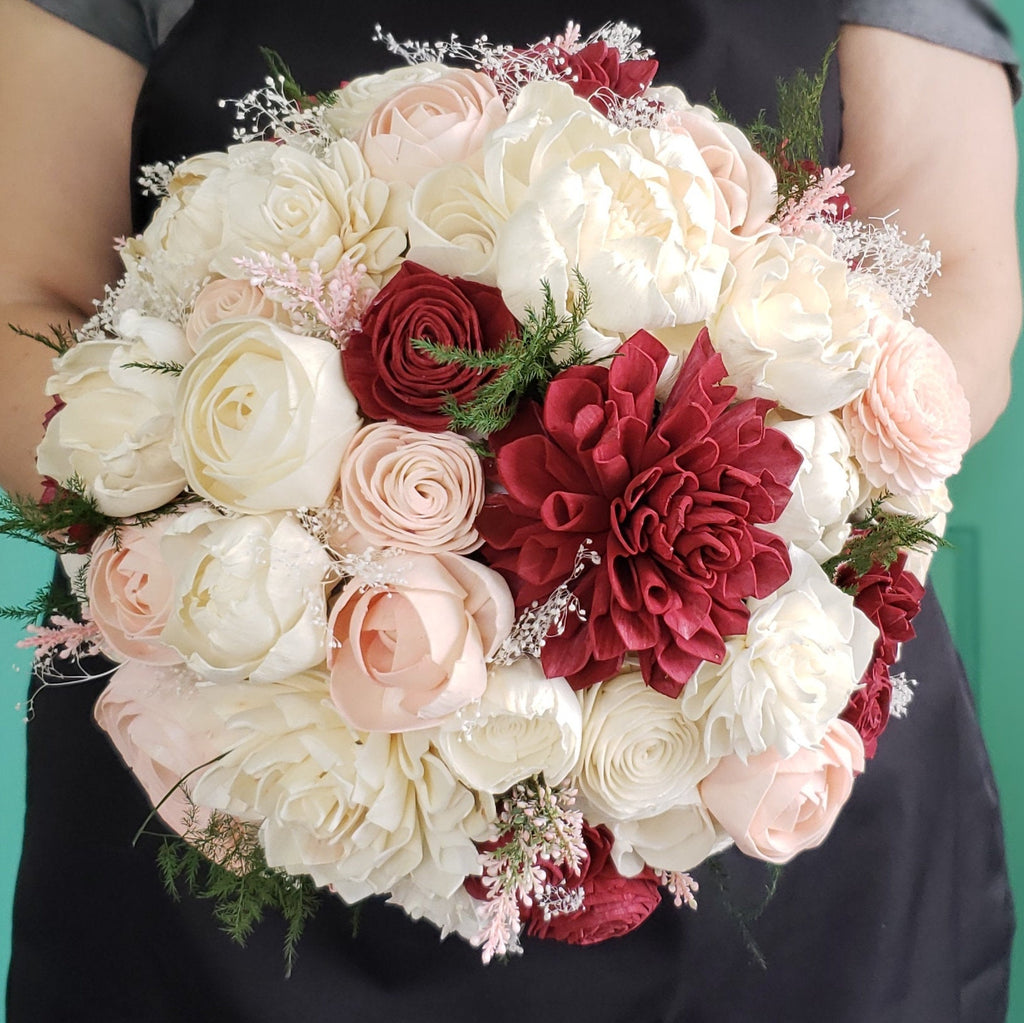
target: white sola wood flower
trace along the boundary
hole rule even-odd
[[[260,838],[269,864],[297,874],[309,874],[319,885],[329,885],[349,902],[400,887],[402,902],[434,916],[439,899],[448,899],[459,890],[465,877],[480,872],[475,841],[484,837],[495,806],[460,784],[437,753],[431,733],[420,732],[403,735],[360,733],[349,728],[328,700],[328,679],[323,672],[312,671],[254,688],[247,708],[230,707],[227,723],[236,740],[231,752],[206,772],[195,787],[198,802],[249,819],[262,819]]]

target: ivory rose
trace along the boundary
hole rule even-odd
[[[771,863],[785,863],[802,850],[821,845],[850,794],[855,776],[865,769],[863,744],[856,730],[845,721],[833,721],[817,748],[801,749],[787,757],[773,748],[745,762],[735,755],[723,759],[712,774],[701,783],[701,795],[710,810],[744,853]]]
[[[343,717],[352,727],[370,731],[400,732],[431,727],[442,718],[481,696],[487,683],[487,661],[505,639],[514,621],[513,604],[507,584],[495,571],[476,562],[452,554],[411,554],[399,560],[396,582],[376,584],[355,577],[339,594],[330,614],[328,664],[331,674],[331,697]]]
[[[205,694],[199,678],[183,668],[160,667],[132,660],[120,666],[96,702],[93,714],[99,727],[106,733],[154,807],[159,805],[157,813],[172,830],[182,834],[193,814],[189,800],[198,775],[191,774],[224,752],[231,744],[230,736]],[[201,827],[209,812],[201,807],[197,823]],[[193,776],[179,786],[188,774]]]
[[[357,432],[346,451],[340,471],[341,506],[349,522],[370,543],[381,546],[395,546],[422,553],[449,552],[466,555],[482,543],[473,523],[484,501],[484,481],[481,460],[463,438],[453,433],[426,433],[393,423],[371,423]]]
[[[713,818],[694,790],[691,800],[645,817],[609,822],[608,826],[615,838],[611,855],[618,870],[626,876],[636,875],[647,867],[664,870],[688,871],[731,844],[731,840]]]
[[[600,823],[653,816],[671,807],[693,802],[698,782],[714,767],[714,759],[706,757],[699,728],[684,716],[679,701],[647,687],[640,672],[627,672],[580,693],[583,715],[581,752],[576,774],[588,821]]]
[[[854,605],[853,597],[836,587],[808,553],[791,546],[792,577],[774,593],[762,600],[750,600],[751,614],[745,634],[727,638],[723,663],[704,662],[690,679],[681,696],[682,713],[700,724],[706,756],[713,758],[731,753],[744,760],[774,746],[784,755],[819,743],[830,724],[843,710],[869,664],[878,631]]]
[[[905,320],[893,321],[876,316],[872,326],[881,343],[881,357],[867,390],[843,410],[843,421],[851,437],[859,461],[872,485],[900,494],[922,494],[931,491],[960,469],[961,459],[970,442],[970,410],[951,358],[929,333]]]
[[[118,661],[133,660],[155,665],[168,665],[182,662],[182,656],[159,638],[173,607],[174,581],[171,567],[161,556],[160,541],[174,517],[166,516],[145,527],[129,524],[122,525],[115,536],[112,532],[103,533],[93,545],[88,568],[86,584],[90,616],[102,635],[104,653]]]
[[[193,308],[185,327],[185,336],[193,352],[197,349],[200,336],[210,327],[224,320],[240,318],[262,318],[272,320],[282,325],[290,325],[290,319],[264,292],[247,281],[222,278],[209,282],[197,295]]]
[[[713,343],[724,359],[731,383],[738,387],[739,397],[762,396],[779,402],[786,408],[808,417],[837,409],[859,396],[868,384],[878,356],[878,344],[869,332],[867,313],[848,289],[846,264],[806,240],[773,234],[756,242],[736,255],[733,273],[708,324]]]
[[[320,671],[310,671],[252,690],[248,706],[226,718],[232,741],[230,753],[204,773],[195,789],[196,798],[208,805],[245,818],[263,818],[260,834],[268,863],[296,874],[310,874],[318,885],[328,885],[349,902],[402,885],[404,904],[431,904],[456,892],[466,876],[480,871],[474,840],[481,840],[494,813],[493,801],[475,795],[457,781],[437,753],[430,733],[368,734],[350,730],[327,697],[329,679]]]
[[[423,62],[412,65],[393,68],[383,73],[360,76],[346,83],[332,94],[331,101],[321,108],[324,122],[340,136],[351,138],[357,136],[376,109],[393,95],[411,85],[433,81],[448,73],[449,68],[437,62]]]
[[[217,504],[242,513],[323,505],[334,488],[344,450],[360,424],[357,405],[344,380],[336,347],[327,341],[293,334],[266,320],[250,319],[219,322],[204,333],[202,348],[182,373],[176,404],[180,457],[192,489]]]
[[[105,515],[126,517],[157,508],[175,497],[185,487],[186,475],[171,446],[174,438],[174,405],[179,383],[175,376],[132,367],[128,364],[159,361],[162,356],[142,341],[127,342],[109,339],[81,341],[58,360],[45,388],[48,394],[59,396],[64,405],[50,421],[37,451],[37,471],[61,484],[77,476]]]
[[[466,163],[480,167],[483,139],[506,120],[506,110],[490,76],[481,71],[454,69],[430,80],[410,84],[384,100],[368,119],[358,137],[358,143],[372,174],[385,181],[415,185],[426,173],[446,164]]]
[[[260,516],[225,517],[207,506],[184,513],[169,526],[160,544],[163,557],[175,573],[174,603],[161,639],[179,652],[193,670],[208,680],[267,682],[313,666],[322,661],[326,615],[324,583],[331,567],[329,556],[292,516],[278,513]]]
[[[546,679],[539,662],[531,658],[522,658],[508,665],[494,666],[489,670],[486,688],[479,701],[441,726],[439,747],[458,777],[472,788],[493,793],[501,793],[531,776],[543,774],[546,783],[554,785],[563,781],[577,760],[581,736],[581,714],[579,702],[564,678]]]

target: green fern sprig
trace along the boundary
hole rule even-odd
[[[8,328],[17,335],[37,342],[45,346],[59,356],[64,355],[77,344],[75,329],[69,321],[66,325],[54,324],[47,325],[49,333],[33,332],[8,322]]]
[[[877,566],[886,569],[894,563],[904,550],[928,551],[950,546],[946,540],[928,528],[932,519],[903,514],[884,513],[883,506],[891,495],[885,494],[873,501],[863,519],[854,523],[851,536],[840,553],[823,564],[824,571],[835,581],[840,568],[848,568],[858,579]]]
[[[590,305],[590,296],[586,281],[574,270],[577,287],[577,298],[566,315],[557,311],[548,282],[542,281],[543,304],[539,312],[532,308],[527,310],[519,338],[507,337],[498,348],[483,352],[471,351],[423,339],[413,339],[412,344],[442,365],[453,364],[482,373],[498,373],[477,389],[471,400],[461,403],[449,395],[442,410],[451,418],[451,429],[486,436],[505,428],[514,418],[520,401],[528,397],[540,400],[552,378],[566,367],[587,363],[589,355],[580,339],[580,332]]]
[[[155,372],[168,375],[180,375],[184,368],[183,364],[173,361],[139,361],[121,364],[123,369],[136,369],[149,372]]]
[[[0,606],[0,619],[26,622],[30,624],[35,622],[46,621],[54,615],[61,615],[74,620],[78,620],[79,610],[78,601],[61,586],[50,583],[39,589],[29,601],[20,606],[10,605]]]

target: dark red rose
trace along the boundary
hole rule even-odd
[[[439,431],[448,428],[450,418],[441,412],[448,394],[460,402],[470,400],[479,387],[493,377],[495,371],[482,372],[453,365],[442,365],[410,343],[416,338],[477,352],[491,350],[519,331],[497,288],[459,279],[448,278],[407,260],[374,300],[362,319],[361,330],[352,333],[342,357],[346,379],[365,416],[377,420],[393,419],[402,424],[422,430]]]
[[[552,872],[552,884],[562,883],[566,888],[581,888],[583,892],[583,907],[572,913],[554,915],[545,920],[543,907],[533,905],[525,910],[526,933],[535,937],[557,940],[577,945],[589,945],[629,933],[646,920],[661,902],[661,895],[654,874],[646,870],[636,877],[626,878],[618,873],[610,856],[613,838],[604,825],[596,828],[585,824],[583,833],[589,856],[578,877],[570,876],[563,878]]]
[[[906,570],[906,554],[902,553],[887,569],[875,564],[870,571],[858,579],[853,576],[849,566],[843,566],[837,574],[836,583],[844,589],[856,585],[854,603],[880,631],[880,637],[876,644],[876,655],[881,656],[891,665],[896,659],[898,645],[916,636],[912,621],[919,611],[925,588],[913,574]]]
[[[857,579],[849,566],[842,566],[836,576],[837,585],[846,588],[856,587],[854,603],[879,630],[871,663],[861,682],[861,688],[854,693],[842,717],[856,728],[864,741],[866,757],[875,756],[878,738],[888,724],[892,689],[889,668],[896,659],[899,644],[909,641],[916,634],[911,622],[920,609],[925,587],[906,568],[906,556],[904,552],[888,569],[876,564],[864,575]]]
[[[889,721],[892,687],[889,671],[889,664],[883,657],[875,657],[862,680],[862,687],[854,693],[841,717],[855,728],[864,742],[865,757],[871,758],[876,754],[878,738],[884,731]]]
[[[791,570],[785,543],[754,524],[774,522],[791,497],[790,485],[802,461],[784,435],[764,425],[770,402],[755,398],[732,405],[736,389],[721,384],[726,368],[702,330],[663,409],[656,408],[655,387],[668,353],[654,337],[641,330],[624,344],[609,366],[580,366],[563,371],[550,384],[542,407],[528,404],[507,431],[491,436],[496,476],[507,492],[491,496],[478,520],[487,562],[507,576],[519,609],[545,599],[570,576],[578,548],[586,541],[601,555],[601,564],[586,568],[573,588],[587,614],[585,622],[572,614],[562,635],[548,638],[540,656],[549,677],[566,676],[577,690],[613,676],[628,651],[638,651],[645,682],[674,697],[702,660],[722,661],[725,636],[745,633],[749,615],[743,598],[768,596],[787,580]]]

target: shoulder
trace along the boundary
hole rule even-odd
[[[148,64],[154,52],[192,4],[192,0],[31,0],[29,1],[122,51],[143,64]]]
[[[840,20],[845,23],[889,29],[1006,65],[1016,97],[1021,93],[1019,62],[1006,25],[989,0],[839,0]]]

